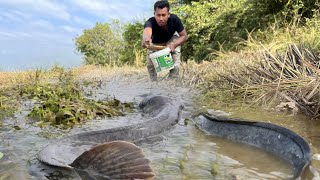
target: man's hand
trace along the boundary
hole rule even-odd
[[[185,41],[186,43],[187,38],[187,34],[185,29],[184,29],[179,33],[177,34],[179,34],[179,38],[177,39],[173,42],[166,46],[170,48],[171,52],[175,52],[174,51],[176,48],[177,47],[184,43]]]
[[[152,34],[152,28],[150,27],[146,27],[143,32],[142,45],[142,47],[147,48],[152,44],[152,38],[151,40]]]
[[[142,46],[145,48],[147,48],[152,44],[152,40],[148,38],[146,39],[144,39],[143,42]]]
[[[171,43],[167,46],[169,47],[171,52],[174,52],[177,46],[174,42]]]

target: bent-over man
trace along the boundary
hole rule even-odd
[[[172,78],[177,78],[179,74],[179,67],[181,60],[180,58],[181,54],[181,49],[180,45],[187,41],[187,34],[185,29],[179,17],[177,15],[169,13],[170,7],[168,0],[159,0],[154,5],[154,17],[149,18],[145,23],[144,27],[143,36],[142,46],[146,48],[152,44],[166,46],[170,48],[174,64],[174,68],[170,70],[169,77]],[[153,64],[149,56],[153,51],[148,49],[147,56],[147,67],[150,77],[151,81],[157,81],[157,74]]]

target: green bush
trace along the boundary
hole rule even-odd
[[[212,1],[211,0],[187,1],[176,0],[172,2],[175,8],[173,12],[180,15],[188,33],[188,42],[183,46],[182,55],[187,59],[193,59],[198,62],[208,58],[208,55],[217,50],[232,51],[241,48],[243,44],[238,42],[241,42],[247,40],[249,33],[254,33],[258,32],[264,36],[271,36],[269,29],[270,26],[277,23],[277,28],[282,28],[291,24],[304,25],[307,19],[313,17],[319,8],[319,0],[249,0],[227,1],[218,0]]]
[[[319,0],[239,0],[235,1],[215,0],[169,0],[173,8],[172,12],[180,16],[187,31],[188,35],[188,42],[182,46],[182,55],[183,59],[192,59],[198,62],[213,59],[216,51],[233,51],[241,49],[245,46],[249,36],[266,43],[275,38],[273,32],[286,28],[293,25],[299,27],[310,24],[310,19],[315,19],[315,15],[319,14]],[[147,52],[141,47],[141,35],[143,31],[143,23],[139,22],[134,22],[121,27],[114,26],[112,30],[110,23],[97,23],[94,28],[85,30],[83,34],[75,39],[77,50],[83,54],[86,64],[112,65],[122,65],[124,64],[141,66],[145,62],[143,58]],[[119,25],[115,23],[112,25]]]
[[[96,23],[95,27],[91,29],[85,29],[81,36],[75,38],[76,49],[84,55],[85,64],[108,65],[115,65],[119,64],[120,53],[122,46],[122,41],[121,36],[115,34],[116,30],[113,31],[108,23]]]
[[[231,49],[234,44],[239,40],[234,38],[238,36],[245,33],[238,31],[238,22],[243,12],[242,8],[240,8],[244,0],[240,0],[238,1],[227,2],[229,3],[214,1],[216,2],[193,2],[189,5],[184,5],[176,8],[174,13],[180,15],[188,34],[188,39],[187,43],[183,47],[182,53],[185,58],[190,59],[194,59],[198,62],[206,58],[207,55],[214,49],[218,49],[222,46],[227,49]],[[245,32],[245,28],[243,31]]]
[[[141,47],[141,43],[143,28],[143,23],[139,22],[133,22],[135,23],[130,23],[125,25],[124,28],[123,36],[124,40],[124,46],[123,50],[121,54],[121,61],[122,63],[131,65],[136,64],[139,58],[140,58],[140,54],[142,54],[142,56],[146,54],[144,49]]]

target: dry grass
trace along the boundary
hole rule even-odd
[[[213,64],[205,61],[199,64],[193,61],[187,61],[189,62],[185,62],[181,63],[180,70],[180,78],[182,85],[195,87],[196,86],[204,82],[207,75],[208,76],[209,75],[208,70],[209,69],[210,69]]]
[[[93,78],[99,78],[103,77],[119,75],[120,74],[125,76],[128,75],[134,74],[138,74],[142,73],[146,71],[146,68],[144,67],[137,68],[139,67],[125,66],[120,67],[114,66],[103,66],[103,67],[91,65],[86,65],[82,66],[72,69],[72,71],[76,77],[80,79]]]
[[[320,117],[320,82],[319,78],[320,70],[319,68],[320,56],[313,50],[295,45],[290,45],[285,53],[280,53],[272,52],[265,48],[259,51],[249,50],[236,53],[232,52],[219,54],[219,58],[212,62],[205,62],[198,64],[193,61],[189,61],[181,64],[180,73],[180,83],[185,86],[194,87],[199,85],[206,92],[211,93],[215,91],[229,94],[224,98],[234,98],[234,96],[238,96],[251,104],[265,104],[278,103],[282,101],[289,102],[293,102],[304,112],[313,117]],[[70,72],[79,80],[86,80],[91,81],[104,79],[107,77],[113,78],[116,76],[129,76],[136,75],[147,76],[146,67],[134,67],[130,66],[116,67],[107,66],[101,67],[87,65],[72,69]],[[0,72],[0,88],[20,85],[37,81],[47,81],[59,77],[59,69],[53,69],[48,71],[40,71]]]
[[[224,56],[225,61],[219,61],[213,62],[207,70],[206,77],[203,81],[203,85],[208,92],[217,91],[229,92],[230,97],[235,95],[240,96],[246,101],[252,103],[268,104],[269,105],[283,101],[288,102],[292,102],[304,112],[309,115],[316,118],[320,116],[320,88],[319,90],[320,82],[319,77],[320,71],[319,67],[320,57],[315,51],[305,47],[294,45],[288,46],[285,53],[271,53],[268,49],[264,49],[255,53],[238,54],[230,54]]]
[[[61,75],[61,71],[67,71],[62,68],[60,71],[55,69],[47,70],[48,71],[42,70],[26,71],[4,72],[0,72],[0,88],[13,87],[19,85],[27,84],[32,83],[36,81],[46,82],[53,81]],[[72,73],[76,79],[96,79],[115,76],[120,74],[125,76],[135,74],[139,74],[147,72],[145,67],[136,67],[128,66],[118,67],[104,66],[102,67],[90,65],[82,65],[84,66],[77,67],[70,70],[70,73]]]
[[[38,71],[17,71],[13,72],[0,72],[0,88],[12,87],[15,86],[33,82],[35,79],[39,79],[44,80],[48,79],[48,76],[45,76],[44,72]]]

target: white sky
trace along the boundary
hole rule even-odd
[[[9,71],[36,68],[41,68],[50,67],[55,64],[58,64],[65,67],[71,67],[80,65],[82,61],[80,54],[76,53],[73,39],[77,36],[81,34],[84,29],[92,28],[96,22],[112,22],[113,19],[118,19],[123,23],[137,21],[141,21],[153,15],[153,5],[156,0],[0,0],[0,71]]]

